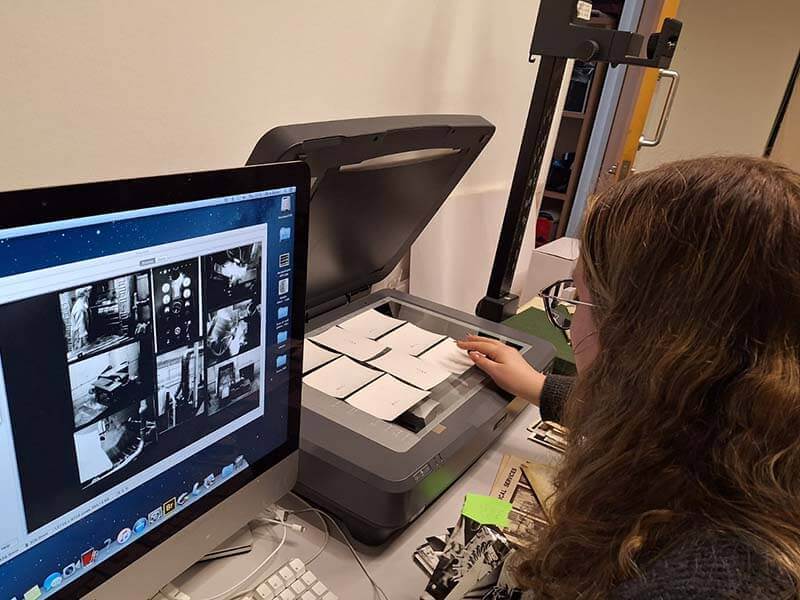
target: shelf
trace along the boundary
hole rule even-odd
[[[540,212],[544,210],[553,213],[558,213],[559,217],[564,205],[561,201],[548,197],[544,197],[541,204],[540,208]]]
[[[566,193],[558,192],[553,191],[545,189],[544,194],[542,194],[546,197],[562,201],[566,201],[568,199],[568,195]]]
[[[567,111],[566,110],[562,112],[562,118],[577,119],[583,119],[587,116],[583,112]]]

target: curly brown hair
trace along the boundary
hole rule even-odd
[[[800,175],[767,160],[741,157],[713,157],[673,163],[630,177],[597,197],[589,208],[582,235],[581,263],[594,305],[593,314],[600,350],[587,372],[582,373],[563,411],[570,443],[558,476],[551,528],[545,532],[519,571],[520,579],[541,598],[603,598],[618,583],[637,575],[647,563],[673,547],[691,530],[701,529],[734,537],[749,545],[796,580],[800,571]]]

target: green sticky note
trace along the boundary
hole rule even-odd
[[[463,505],[462,514],[484,525],[494,525],[502,528],[508,526],[509,522],[509,514],[512,508],[512,503],[487,496],[476,494],[467,494]]]

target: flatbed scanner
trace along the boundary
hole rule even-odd
[[[247,165],[303,159],[310,166],[312,176],[307,279],[306,338],[312,337],[370,308],[455,340],[473,331],[496,338],[518,347],[527,361],[542,372],[548,370],[556,354],[551,344],[510,328],[399,291],[387,290],[371,293],[372,286],[382,281],[399,263],[490,139],[495,127],[482,117],[463,115],[428,115],[358,119],[277,127],[266,133],[256,145]],[[438,405],[432,419],[416,426],[401,418],[388,423],[304,384],[302,395],[300,466],[297,493],[342,519],[356,539],[371,546],[381,544],[416,518],[481,456],[525,406],[525,401],[508,396],[475,366],[460,375],[454,374],[431,390],[430,398]]]

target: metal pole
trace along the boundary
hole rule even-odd
[[[510,293],[513,278],[532,205],[534,192],[540,172],[566,65],[566,58],[543,56],[540,61],[508,200],[486,296],[479,303],[475,313],[481,317],[498,322],[515,314],[519,303],[519,297]]]

